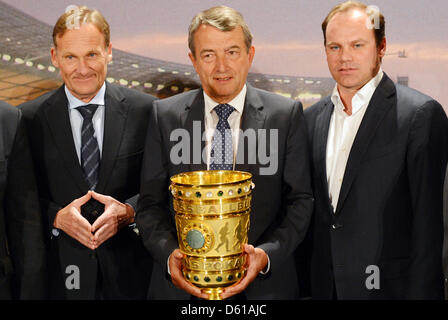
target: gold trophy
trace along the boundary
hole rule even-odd
[[[182,173],[171,177],[170,190],[173,196],[173,201],[179,246],[181,251],[185,255],[182,271],[186,280],[208,293],[210,300],[219,300],[224,288],[237,282],[245,276],[245,256],[243,252],[243,244],[247,243],[250,220],[251,192],[254,187],[251,174],[246,172],[221,170],[208,170]]]

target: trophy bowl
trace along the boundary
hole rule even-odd
[[[245,256],[243,252],[243,244],[248,243],[248,233],[250,221],[251,193],[254,186],[251,173],[239,171],[217,170],[207,170],[205,171],[195,171],[182,173],[171,177],[170,191],[173,197],[173,202],[179,247],[184,256],[182,267],[183,275],[187,281],[200,288],[209,295],[209,300],[221,300],[220,295],[225,288],[241,280],[245,274]]]

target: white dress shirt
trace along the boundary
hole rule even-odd
[[[352,98],[352,115],[349,116],[344,110],[344,106],[339,94],[337,84],[335,86],[331,98],[334,105],[334,109],[331,117],[327,141],[326,158],[327,182],[328,182],[330,202],[335,213],[337,206],[341,187],[344,176],[346,166],[353,143],[372,96],[380,82],[383,76],[383,71],[380,69],[377,75],[361,88]]]
[[[235,169],[235,160],[237,153],[238,142],[240,125],[241,123],[241,118],[244,107],[245,100],[247,88],[245,84],[244,86],[238,95],[232,100],[227,104],[231,106],[236,109],[229,115],[228,122],[232,131],[233,151],[234,154],[233,169]],[[207,152],[207,169],[209,169],[210,163],[212,139],[214,132],[219,121],[219,118],[217,114],[214,109],[219,103],[216,102],[205,93],[203,91],[205,106],[205,117],[204,121],[206,136],[206,141],[205,145]]]
[[[105,95],[106,87],[105,82],[94,98],[90,102],[86,103],[74,97],[72,93],[68,90],[66,86],[64,87],[68,102],[69,115],[70,121],[75,147],[80,164],[81,164],[81,133],[83,118],[80,112],[75,108],[82,106],[90,104],[97,104],[98,107],[92,119],[94,129],[100,152],[100,158],[102,154],[103,137],[104,131],[104,121]]]

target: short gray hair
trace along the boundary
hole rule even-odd
[[[242,14],[232,8],[225,6],[216,6],[199,13],[193,18],[189,28],[188,43],[191,53],[195,56],[194,34],[201,24],[206,24],[212,26],[222,31],[232,31],[235,27],[241,26],[244,36],[245,43],[248,52],[252,45],[252,35],[248,27],[243,18]]]

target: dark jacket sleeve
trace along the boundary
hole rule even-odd
[[[409,293],[411,299],[440,299],[435,293],[442,292],[442,269],[441,257],[443,237],[443,218],[442,214],[443,198],[443,183],[448,155],[448,120],[442,107],[433,100],[426,103],[416,111],[409,136],[408,148],[406,161],[413,209],[412,232],[412,252],[410,272]]]
[[[151,113],[145,147],[142,167],[140,195],[137,208],[136,222],[145,246],[157,262],[164,266],[171,252],[178,247],[176,231],[173,227],[174,223],[169,210],[169,201],[168,190],[169,180],[168,171],[169,161],[163,151],[162,138],[158,121],[159,121],[157,111],[158,104],[154,102],[153,112]]]
[[[42,217],[40,209],[27,136],[25,132],[25,126],[19,115],[19,124],[8,162],[8,169],[7,186],[5,196],[5,212],[9,249],[13,262],[15,272],[13,289],[15,297],[22,299],[45,299],[46,279],[46,261]]]
[[[305,237],[311,218],[313,210],[313,198],[311,186],[310,165],[310,159],[305,122],[301,103],[296,102],[292,110],[287,138],[284,165],[282,175],[284,196],[282,200],[283,218],[277,226],[262,239],[260,247],[268,254],[273,272],[276,268],[276,266],[281,264],[285,257],[290,256]]]

